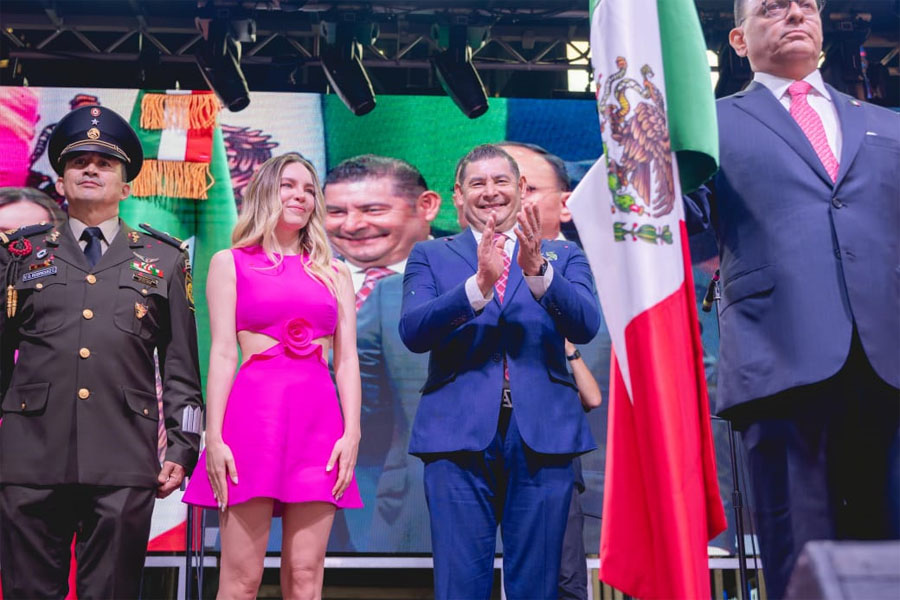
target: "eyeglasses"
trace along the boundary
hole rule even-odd
[[[784,18],[789,11],[792,2],[796,3],[805,16],[810,17],[821,12],[825,4],[825,0],[762,0],[760,7],[761,7],[760,14],[765,18],[779,19]],[[741,18],[741,22],[746,19]]]

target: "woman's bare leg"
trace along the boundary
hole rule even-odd
[[[272,517],[273,500],[268,498],[255,498],[246,502],[228,507],[224,513],[220,513],[221,555],[219,586],[217,600],[256,599],[263,572],[263,565]]]
[[[282,597],[291,600],[321,600],[324,571],[324,561],[326,549],[336,509],[333,504],[322,502],[309,502],[286,505],[283,517],[283,540],[281,566],[281,575]]]

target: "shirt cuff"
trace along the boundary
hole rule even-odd
[[[525,281],[536,300],[540,300],[551,284],[553,276],[553,270],[552,265],[548,262],[544,275],[530,276],[524,276]]]
[[[487,296],[483,296],[476,282],[476,276],[472,275],[466,280],[465,287],[467,297],[472,308],[476,313],[481,311],[493,298],[494,292],[492,287]]]

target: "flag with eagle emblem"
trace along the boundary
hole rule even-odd
[[[692,191],[715,172],[718,152],[717,126],[704,39],[692,0],[595,0],[591,2],[591,51],[597,89],[597,104],[605,152],[576,189],[568,203],[592,268],[613,345],[606,471],[600,550],[600,578],[613,587],[640,598],[706,598],[710,596],[707,543],[727,525],[718,489],[701,342],[681,193]]]

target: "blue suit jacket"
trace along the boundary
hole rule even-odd
[[[718,232],[721,259],[722,293],[719,309],[721,333],[717,409],[721,414],[750,401],[796,387],[826,380],[842,368],[849,351],[854,322],[868,358],[877,374],[894,387],[900,384],[900,154],[900,114],[854,100],[828,87],[840,119],[842,146],[838,179],[833,183],[801,129],[768,89],[757,83],[717,103],[721,167],[708,198],[701,193],[687,200],[686,210],[695,230],[711,222]],[[715,202],[711,211],[707,199]]]
[[[600,328],[600,312],[587,259],[573,242],[543,241],[542,252],[552,260],[554,275],[550,287],[538,302],[530,292],[514,254],[502,307],[496,297],[481,311],[475,314],[465,293],[465,280],[477,271],[476,243],[470,229],[459,235],[418,243],[408,259],[403,286],[400,334],[407,347],[416,353],[431,351],[427,378],[411,434],[410,453],[419,454],[485,449],[497,433],[503,375],[503,355],[507,356],[512,397],[517,423],[524,442],[535,452],[550,454],[584,453],[596,447],[578,399],[574,381],[565,364],[564,337],[577,344],[589,342]]]

